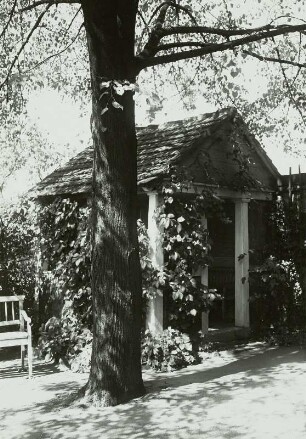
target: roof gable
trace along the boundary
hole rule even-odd
[[[253,170],[254,178],[259,180],[262,187],[271,186],[271,181],[278,177],[278,172],[257,141],[251,134],[234,108],[228,108],[219,111],[178,121],[170,122],[160,125],[151,125],[141,128],[137,128],[138,148],[138,182],[139,186],[149,185],[167,175],[169,171],[169,167],[175,165],[188,167],[195,180],[204,183],[212,183],[225,187],[232,185],[232,179],[239,169],[238,163],[231,159],[230,155],[233,151],[233,143],[239,141],[244,152],[250,153],[251,161],[254,161]],[[89,194],[91,191],[93,148],[89,147],[71,159],[63,166],[53,172],[40,182],[34,189],[37,197],[85,193]],[[261,169],[262,173],[254,172],[256,168]]]

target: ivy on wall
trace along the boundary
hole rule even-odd
[[[225,220],[225,215],[222,206],[223,202],[208,188],[197,188],[189,178],[187,172],[178,174],[173,168],[168,182],[163,189],[164,202],[157,215],[157,219],[163,232],[164,252],[164,277],[166,281],[163,288],[166,301],[168,324],[175,328],[191,334],[200,330],[201,312],[209,310],[210,304],[210,297],[208,286],[202,282],[201,271],[211,263],[210,249],[211,245],[207,228],[203,217],[218,216]]]
[[[41,258],[41,267],[39,275],[39,312],[41,331],[40,346],[43,353],[48,355],[52,352],[54,357],[60,357],[64,345],[66,352],[70,344],[78,346],[76,352],[69,349],[70,356],[82,350],[88,341],[86,330],[91,328],[90,251],[90,209],[68,199],[58,199],[49,205],[42,208],[39,214]],[[166,298],[168,305],[169,324],[183,331],[192,332],[195,322],[199,319],[200,313],[208,307],[208,286],[201,284],[195,276],[199,269],[210,263],[209,248],[210,250],[209,236],[202,219],[205,211],[207,215],[218,213],[222,216],[222,202],[211,192],[207,190],[191,196],[182,193],[192,183],[185,180],[184,184],[173,169],[171,178],[163,190],[164,202],[155,217],[163,231],[165,262],[163,269],[156,268],[152,262],[150,243],[145,225],[139,219],[138,227],[144,298],[143,317],[145,322],[145,313],[147,302],[158,294],[163,294]]]
[[[72,201],[68,199],[57,199],[51,204],[42,208],[39,214],[41,261],[39,290],[41,307],[40,312],[42,319],[44,314],[48,317],[54,316],[60,318],[62,314],[62,310],[65,302],[71,302],[72,309],[76,312],[81,324],[90,327],[92,322],[91,309],[90,266],[91,251],[89,219],[90,209],[79,205],[76,201]]]
[[[61,358],[72,360],[89,345],[92,339],[91,329],[92,325],[90,272],[91,262],[90,227],[90,209],[72,200],[59,198],[52,203],[41,208],[38,215],[38,221],[40,233],[40,262],[38,290],[40,336],[38,346],[40,353],[45,357],[53,358],[57,361]]]

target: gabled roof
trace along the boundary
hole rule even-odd
[[[239,171],[239,165],[228,158],[233,148],[233,136],[244,144],[245,153],[252,156],[250,164],[255,171],[257,167],[264,168],[273,181],[279,177],[278,171],[254,137],[243,122],[236,109],[232,108],[227,108],[216,112],[173,122],[169,122],[159,125],[151,125],[141,128],[137,128],[138,148],[138,184],[141,186],[153,184],[153,182],[167,175],[170,166],[188,163],[191,157],[197,162],[199,152],[210,157],[209,167],[213,175],[204,177],[207,170],[202,172],[201,177],[204,183],[214,181],[218,186],[230,187],[233,175]],[[89,147],[70,160],[63,166],[51,173],[33,189],[38,197],[86,193],[90,195],[91,189],[93,148]],[[265,187],[270,186],[267,182],[259,180],[259,184]]]

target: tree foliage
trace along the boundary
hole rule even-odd
[[[33,223],[34,213],[29,209],[29,205],[20,205],[18,206],[8,207],[5,211],[1,211],[0,220],[0,295],[26,295],[26,307],[33,307],[35,280],[35,256],[34,243],[36,234],[35,227]]]
[[[1,89],[0,136],[1,158],[0,187],[1,191],[5,186],[9,190],[8,184],[13,180],[9,177],[16,175],[20,169],[29,176],[33,184],[44,176],[47,170],[61,163],[75,152],[75,145],[66,145],[66,151],[61,151],[40,131],[37,123],[29,113],[28,102],[32,95],[46,88],[53,88],[63,95],[67,94],[74,99],[78,106],[88,101],[88,66],[86,62],[84,39],[80,38],[78,31],[81,25],[79,17],[75,16],[75,12],[67,10],[61,18],[55,9],[49,12],[47,22],[38,21],[42,13],[34,10],[26,14],[19,10],[29,2],[1,1],[0,10],[1,22],[3,26],[0,32],[3,42],[2,50],[0,54],[0,77]],[[46,101],[41,104],[47,108],[51,103]],[[31,34],[33,23],[35,28]],[[52,38],[53,45],[49,45]],[[73,47],[74,42],[78,47]]]

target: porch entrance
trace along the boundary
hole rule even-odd
[[[227,200],[224,203],[224,210],[226,221],[221,220],[217,217],[208,218],[208,228],[211,241],[211,253],[213,260],[212,264],[209,268],[208,275],[208,285],[210,290],[216,290],[215,298],[212,303],[212,307],[209,314],[209,327],[214,327],[235,326],[235,207],[234,202]]]

